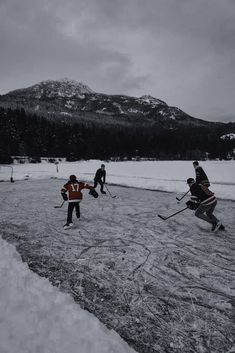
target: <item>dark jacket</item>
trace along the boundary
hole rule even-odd
[[[197,202],[198,202],[203,205],[210,205],[217,201],[217,200],[213,192],[211,192],[205,185],[195,183],[190,186],[191,195],[192,193],[191,199],[192,201]]]
[[[101,169],[100,167],[96,172],[94,180],[99,181],[97,180],[101,180],[103,177],[103,181],[105,184],[106,172],[106,171]]]
[[[196,176],[196,182],[197,184],[201,184],[206,186],[209,187],[210,185],[210,183],[206,174],[201,166],[197,166],[195,170]]]

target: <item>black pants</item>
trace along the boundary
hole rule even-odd
[[[94,188],[96,188],[98,183],[101,185],[100,191],[102,192],[103,190],[103,186],[104,184],[102,180],[100,179],[94,179]]]
[[[214,215],[213,213],[215,208],[217,204],[217,202],[216,200],[213,204],[209,205],[205,205],[201,204],[197,209],[195,212],[195,216],[204,220],[208,222],[209,223],[213,224],[218,222],[218,220]]]
[[[69,201],[68,206],[67,223],[72,223],[72,216],[74,208],[75,208],[76,212],[77,219],[78,218],[80,218],[80,206],[79,202],[70,202]]]

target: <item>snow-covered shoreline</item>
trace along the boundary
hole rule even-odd
[[[37,164],[16,164],[12,165],[13,169],[13,176],[15,180],[33,179],[60,178],[67,179],[70,174],[75,174],[81,179],[89,181],[93,181],[94,176],[96,169],[100,167],[100,164],[104,162],[106,165],[107,177],[107,182],[113,184],[164,191],[183,193],[187,190],[186,179],[195,176],[195,172],[192,165],[192,161],[144,161],[138,162],[134,161],[120,162],[107,162],[96,160],[89,161],[67,162],[59,163],[57,173],[55,164],[44,162]],[[206,172],[211,182],[211,189],[218,197],[226,199],[235,200],[235,161],[202,161],[200,164]],[[10,180],[11,168],[0,165],[0,180]]]

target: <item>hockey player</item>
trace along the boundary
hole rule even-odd
[[[195,211],[195,216],[211,224],[212,226],[211,230],[215,233],[218,229],[223,230],[225,229],[221,222],[215,217],[213,213],[215,208],[217,204],[217,200],[213,192],[210,191],[206,186],[201,184],[197,184],[193,178],[187,179],[187,184],[189,185],[191,193],[191,200],[186,202],[187,207]]]
[[[83,197],[83,195],[81,191],[83,189],[93,189],[93,186],[91,186],[82,182],[78,181],[75,175],[70,175],[69,180],[62,188],[61,190],[61,194],[64,200],[67,201],[68,199],[68,206],[67,221],[65,225],[64,224],[64,229],[67,229],[73,226],[72,217],[73,211],[75,207],[77,219],[78,218],[80,218],[80,203]]]
[[[199,162],[198,161],[194,161],[193,164],[193,166],[195,170],[196,178],[196,182],[197,184],[201,184],[206,186],[209,187],[210,185],[210,183],[206,174],[201,166],[199,166]]]
[[[103,189],[103,185],[105,184],[106,176],[105,165],[103,164],[101,164],[101,168],[99,168],[96,172],[94,179],[94,188],[96,188],[98,183],[99,183],[101,187],[100,190],[102,194],[106,194],[106,193]]]

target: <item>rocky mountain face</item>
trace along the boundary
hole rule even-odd
[[[123,95],[110,95],[94,92],[87,86],[82,83],[73,80],[65,79],[55,81],[51,80],[41,82],[30,87],[12,91],[4,95],[0,96],[0,106],[13,109],[19,108],[23,108],[28,112],[69,123],[73,121],[82,122],[86,121],[104,124],[122,124],[120,125],[141,124],[158,124],[161,126],[172,128],[177,125],[208,126],[209,122],[194,118],[185,113],[178,108],[169,106],[163,101],[148,95],[137,98]]]

